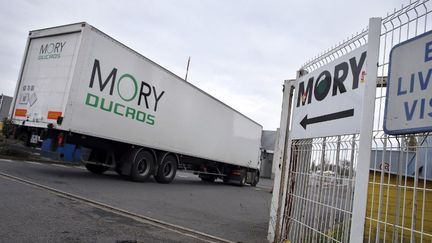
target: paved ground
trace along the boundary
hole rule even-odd
[[[125,180],[111,172],[105,175],[98,176],[89,173],[85,169],[35,163],[17,162],[6,160],[0,160],[0,171],[48,186],[120,208],[135,213],[196,230],[230,240],[241,242],[265,242],[268,224],[271,195],[269,191],[271,184],[271,180],[262,180],[258,188],[248,187],[241,187],[219,183],[203,183],[196,176],[184,173],[179,173],[174,182],[168,185],[159,184],[152,181],[145,183],[136,183]],[[4,198],[0,200],[0,205],[8,202]],[[29,204],[30,200],[23,200],[23,206]],[[35,201],[34,205],[44,203]],[[63,208],[67,208],[71,205],[65,204]],[[0,228],[1,232],[6,229]],[[183,242],[192,242],[188,240]]]
[[[264,178],[260,178],[259,182],[257,186],[259,188],[269,191],[269,192],[272,191],[273,187],[273,183],[274,181],[270,179]]]
[[[168,230],[142,223],[99,209],[68,199],[61,197],[39,189],[0,177],[0,192],[2,196],[0,200],[0,217],[1,221],[0,228],[1,242],[131,242],[201,242],[199,240]]]

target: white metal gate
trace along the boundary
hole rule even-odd
[[[349,238],[350,221],[352,212],[352,206],[354,179],[354,169],[356,166],[356,156],[358,145],[358,140],[356,135],[348,135],[344,136],[330,137],[313,139],[297,140],[293,141],[291,148],[292,150],[291,161],[289,169],[289,176],[290,180],[288,185],[287,200],[285,212],[284,223],[287,229],[286,237],[293,242],[346,242]]]
[[[382,19],[371,19],[369,29],[362,31],[303,65],[297,76],[314,70],[368,43],[368,57],[372,48],[380,49],[376,56],[378,67],[369,64],[368,75],[376,80],[376,84],[369,86],[365,95],[364,105],[361,133],[356,134],[295,140],[290,138],[288,129],[290,120],[292,95],[291,89],[286,87],[293,82],[286,82],[281,123],[281,133],[275,155],[274,163],[280,164],[279,173],[275,179],[275,189],[272,202],[269,241],[280,242],[286,240],[290,242],[432,242],[432,136],[428,133],[393,136],[383,133],[383,120],[390,49],[404,40],[412,38],[432,29],[431,17],[432,3],[428,0],[412,2]]]
[[[428,1],[415,1],[388,15],[382,20],[380,53],[378,73],[378,85],[376,95],[376,104],[372,144],[372,154],[370,164],[368,187],[368,195],[366,205],[366,218],[364,230],[364,242],[432,242],[432,136],[428,133],[421,133],[395,136],[383,134],[383,117],[386,94],[387,77],[390,51],[395,45],[431,30],[432,26],[431,18],[432,2]]]
[[[273,197],[276,207],[272,207],[272,212],[280,211],[271,215],[270,228],[276,229],[275,241],[278,242],[288,238],[291,242],[348,242],[350,232],[353,204],[355,177],[358,157],[359,139],[359,134],[350,134],[348,135],[292,140],[289,136],[284,139],[279,138],[279,147],[282,151],[276,149],[274,163],[279,163],[278,159],[290,163],[281,163],[280,178],[276,177],[275,182],[281,185],[275,189],[285,188],[281,191],[275,190]],[[298,73],[299,76],[305,73],[310,72],[366,44],[368,31],[364,30],[323,54],[305,64]],[[293,89],[286,89],[293,82],[285,82],[285,88],[284,101],[282,114],[281,129],[281,136],[283,136],[283,130],[290,119],[290,109],[292,94],[285,94]],[[276,197],[285,199],[276,203]]]

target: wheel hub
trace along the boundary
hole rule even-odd
[[[163,172],[164,176],[167,177],[171,176],[172,172],[172,167],[171,163],[167,163],[164,167]]]
[[[138,166],[138,170],[139,174],[146,174],[146,173],[148,169],[148,161],[145,159],[143,159],[139,161]]]

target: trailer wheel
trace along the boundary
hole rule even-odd
[[[147,180],[153,173],[155,164],[155,160],[153,156],[149,151],[143,150],[139,152],[138,152],[133,161],[133,162],[130,175],[132,180],[135,181],[142,182]]]
[[[108,170],[109,168],[110,167],[100,165],[90,164],[85,164],[86,169],[91,172],[95,174],[102,174]]]
[[[253,180],[252,181],[251,186],[256,187],[257,183],[258,185],[259,179],[259,171],[255,171]]]
[[[177,168],[177,160],[175,156],[171,155],[168,155],[163,158],[163,160],[159,166],[157,173],[155,176],[155,179],[157,182],[166,184],[172,182],[176,174]]]

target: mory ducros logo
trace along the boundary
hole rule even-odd
[[[40,60],[47,59],[57,59],[61,57],[61,54],[66,44],[66,41],[62,42],[55,42],[42,44],[40,48],[39,53],[38,59]]]
[[[108,112],[140,122],[150,125],[154,125],[156,122],[156,114],[158,106],[166,91],[158,91],[156,87],[144,81],[138,82],[136,78],[132,75],[127,73],[118,76],[118,69],[114,67],[107,76],[102,76],[99,59],[95,59],[93,65],[89,86],[89,87],[95,91],[86,95],[85,105]],[[106,96],[107,94],[111,97],[116,96],[120,98],[123,102],[116,102]],[[144,108],[148,111],[145,112],[130,106],[130,104]],[[101,77],[107,77],[104,79]]]

